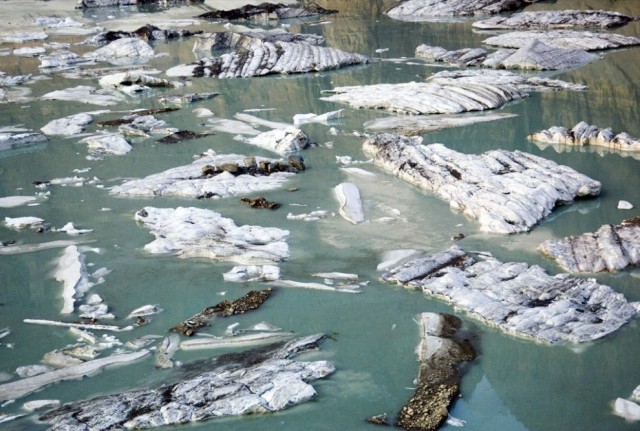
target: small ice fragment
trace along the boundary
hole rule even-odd
[[[614,403],[614,413],[618,416],[622,417],[630,421],[636,421],[640,420],[640,405],[632,401],[627,400],[622,398],[617,398]]]
[[[633,205],[629,202],[624,200],[620,200],[618,203],[618,209],[628,210],[633,209]]]
[[[390,49],[388,48],[379,48],[381,49],[376,49],[375,52],[377,53],[381,53],[386,52]]]

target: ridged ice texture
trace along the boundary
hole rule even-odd
[[[183,258],[207,258],[244,264],[267,263],[275,263],[283,261],[290,255],[286,241],[290,231],[280,229],[248,225],[238,226],[230,219],[210,210],[190,207],[165,208],[146,207],[135,214],[135,219],[149,228],[156,239],[145,246],[145,250],[153,254],[174,254]]]
[[[201,197],[222,198],[275,189],[282,187],[289,177],[296,174],[285,172],[274,172],[267,176],[256,176],[245,174],[235,176],[227,171],[214,176],[203,175],[203,169],[208,165],[216,167],[231,163],[245,166],[245,156],[232,154],[221,155],[207,154],[188,165],[176,167],[141,179],[128,180],[119,186],[113,187],[110,191],[112,195],[131,197],[173,196],[190,197]],[[256,157],[257,162],[275,160],[260,157]]]
[[[587,28],[612,28],[622,26],[634,20],[634,18],[615,12],[600,10],[560,10],[558,11],[540,11],[522,12],[507,16],[496,16],[474,22],[472,26],[479,29],[541,29],[578,27]]]
[[[498,13],[512,11],[526,6],[531,3],[534,3],[541,0],[408,0],[402,2],[388,11],[387,15],[393,18],[409,21],[417,21],[432,17],[467,17],[493,15]]]
[[[321,97],[322,100],[347,103],[355,108],[385,109],[390,111],[414,115],[425,114],[450,114],[499,108],[509,102],[521,99],[527,96],[527,91],[538,91],[568,89],[579,91],[587,87],[561,81],[535,77],[528,77],[503,70],[483,70],[442,71],[428,78],[427,82],[338,87],[324,92],[330,96]]]
[[[536,142],[558,144],[584,146],[593,146],[604,147],[616,150],[625,151],[640,151],[640,139],[632,136],[625,132],[616,134],[611,128],[600,128],[594,125],[590,125],[582,120],[571,129],[559,126],[554,126],[548,129],[529,135],[529,139]]]
[[[613,272],[640,263],[640,220],[632,219],[623,221],[620,225],[613,225],[607,224],[600,227],[597,231],[566,237],[562,239],[545,241],[539,246],[539,250],[555,259],[560,266],[570,272]]]
[[[272,412],[285,409],[310,400],[316,395],[315,389],[308,383],[326,377],[335,371],[333,363],[321,360],[304,362],[290,359],[295,355],[317,348],[317,343],[325,336],[318,334],[295,339],[281,346],[276,345],[256,352],[246,351],[234,356],[220,357],[200,366],[206,368],[196,375],[192,372],[188,378],[153,389],[142,389],[102,396],[87,400],[69,403],[40,415],[39,420],[49,425],[48,431],[88,430],[97,431],[119,429],[142,429],[204,421],[220,417]]]
[[[261,43],[253,43],[245,48],[218,56],[198,61],[189,65],[180,65],[167,70],[167,76],[182,76],[226,78],[235,78],[261,76],[273,74],[286,74],[316,72],[348,66],[369,63],[368,57],[353,53],[348,53],[338,49],[299,43],[290,43],[281,41],[271,42],[266,41]]]
[[[497,51],[489,52],[481,48],[465,48],[454,51],[448,51],[443,48],[421,45],[416,48],[416,56],[430,60],[454,65],[467,66],[475,66],[502,69],[556,70],[577,67],[599,58],[599,56],[580,49],[573,49],[552,47],[534,39],[517,50],[503,49]]]
[[[634,37],[611,33],[568,30],[560,30],[538,31],[533,30],[531,31],[518,31],[505,33],[485,39],[483,43],[490,45],[508,48],[519,48],[530,42],[532,39],[536,39],[550,46],[565,48],[578,48],[588,51],[610,49],[639,45],[640,39]]]
[[[363,145],[364,152],[373,157],[375,163],[391,173],[422,189],[432,192],[449,203],[451,207],[478,221],[482,231],[507,234],[527,231],[551,212],[555,206],[570,203],[577,197],[591,197],[599,195],[600,183],[567,167],[537,156],[519,151],[493,150],[480,155],[463,154],[447,148],[443,144],[422,145],[420,137],[408,137],[392,134],[380,134],[366,140]]]
[[[381,275],[384,280],[393,281],[408,287],[417,288],[443,299],[487,323],[515,336],[530,337],[547,343],[581,343],[593,341],[609,335],[638,315],[640,303],[629,303],[623,295],[614,291],[611,287],[599,284],[593,279],[574,278],[567,274],[549,275],[539,266],[513,262],[504,263],[492,258],[481,260],[454,246],[444,252],[414,258],[390,268]]]

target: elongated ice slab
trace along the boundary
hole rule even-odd
[[[610,128],[600,128],[594,125],[590,125],[582,120],[571,129],[559,126],[555,126],[529,135],[528,139],[535,142],[567,145],[578,146],[593,146],[609,148],[614,150],[635,152],[640,150],[640,139],[632,136],[625,132],[616,133]]]
[[[492,258],[482,259],[454,246],[444,252],[412,258],[395,266],[387,268],[381,275],[384,280],[396,282],[407,287],[416,288],[447,301],[487,323],[517,336],[528,337],[550,343],[584,343],[608,336],[636,317],[640,311],[640,302],[631,303],[609,286],[599,284],[593,279],[574,278],[567,274],[549,275],[541,267],[512,262],[504,263]]]
[[[145,246],[145,250],[154,254],[164,254],[171,253],[184,258],[200,257],[249,264],[260,262],[270,263],[283,261],[289,257],[289,250],[286,241],[290,231],[280,229],[246,225],[237,227],[233,221],[213,211],[197,208],[162,208],[146,207],[136,213],[135,218],[151,230],[156,239]]]
[[[432,192],[449,203],[451,207],[478,221],[483,231],[498,233],[511,233],[526,232],[550,213],[558,205],[569,204],[579,197],[591,197],[599,195],[600,183],[568,167],[534,155],[518,151],[493,150],[480,155],[463,154],[449,149],[442,144],[422,145],[422,138],[390,134],[380,134],[365,141],[363,145],[364,152],[373,157],[375,163],[387,171],[422,189]]]
[[[121,185],[111,188],[110,193],[114,195],[132,197],[149,196],[173,196],[222,198],[275,189],[282,187],[289,177],[295,174],[290,172],[275,172],[268,175],[255,176],[248,173],[235,176],[228,172],[223,172],[217,175],[208,175],[202,171],[209,166],[211,169],[230,164],[235,164],[246,169],[246,156],[233,154],[218,155],[211,151],[202,157],[196,160],[191,164],[170,169],[160,173],[151,175],[145,178],[127,181]],[[256,156],[255,160],[258,164],[262,161],[276,162],[276,160]]]
[[[634,18],[620,13],[601,10],[559,10],[555,11],[527,11],[513,14],[496,16],[474,22],[471,27],[484,30],[489,29],[507,30],[505,29],[544,29],[577,27],[588,28],[599,28],[606,29],[625,25],[634,20]]]
[[[406,0],[391,8],[386,14],[392,18],[407,21],[427,21],[445,18],[486,16],[506,12],[512,11],[517,8],[522,8],[531,3],[534,3],[541,0],[427,0]]]
[[[568,30],[555,30],[543,31],[533,30],[531,31],[518,31],[501,34],[487,38],[482,42],[485,44],[507,48],[519,48],[535,39],[547,45],[564,48],[578,48],[588,51],[619,48],[630,46],[640,45],[640,39],[630,36],[626,36],[614,33]]]
[[[365,221],[364,209],[359,190],[355,184],[346,182],[340,184],[333,189],[339,202],[339,214],[348,221],[354,224],[358,224]]]

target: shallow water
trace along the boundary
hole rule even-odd
[[[590,86],[588,92],[532,93],[529,98],[501,109],[518,117],[426,134],[425,143],[440,142],[461,152],[478,153],[497,148],[524,150],[567,165],[602,182],[603,192],[597,199],[581,201],[555,211],[529,233],[510,236],[480,234],[477,223],[449,209],[448,204],[384,173],[370,164],[358,166],[378,174],[378,182],[348,176],[336,162],[336,155],[365,161],[361,148],[363,138],[349,133],[333,136],[328,125],[312,124],[301,127],[320,145],[301,152],[309,169],[290,180],[286,189],[264,193],[266,198],[283,204],[277,211],[253,210],[235,198],[217,200],[113,198],[106,189],[131,177],[139,177],[189,163],[193,155],[208,150],[277,157],[269,152],[234,140],[228,132],[168,146],[149,140],[134,141],[130,154],[89,161],[87,147],[76,138],[51,138],[47,144],[0,153],[0,197],[38,193],[31,182],[77,175],[100,179],[99,186],[51,186],[50,196],[38,205],[0,209],[1,217],[38,216],[57,228],[68,222],[94,231],[79,238],[90,241],[85,257],[91,271],[103,267],[113,271],[90,292],[99,293],[120,318],[143,304],[159,304],[164,310],[150,324],[119,335],[122,341],[147,334],[165,335],[168,328],[222,299],[235,299],[250,290],[267,287],[258,283],[228,283],[221,278],[233,263],[150,255],[142,249],[153,237],[133,219],[134,212],[147,205],[163,207],[192,206],[214,209],[237,223],[288,228],[291,258],[280,265],[284,279],[321,282],[312,273],[337,271],[357,274],[367,284],[358,295],[282,287],[257,311],[215,322],[206,332],[222,334],[227,325],[238,321],[243,328],[264,321],[298,334],[331,333],[319,352],[305,357],[328,359],[336,363],[337,373],[313,384],[319,394],[313,401],[279,413],[208,421],[188,429],[355,430],[375,429],[363,419],[385,412],[392,418],[412,394],[411,385],[418,372],[414,351],[419,333],[412,319],[422,311],[448,311],[461,317],[478,350],[479,358],[465,368],[460,398],[449,412],[472,430],[636,430],[638,426],[611,414],[611,402],[618,397],[628,397],[640,381],[640,331],[636,320],[604,340],[576,348],[545,345],[508,336],[435,299],[377,280],[376,267],[385,251],[401,248],[420,248],[437,253],[453,244],[449,238],[460,231],[467,236],[458,244],[465,249],[489,251],[500,259],[538,264],[555,274],[561,270],[535,250],[540,241],[594,230],[606,222],[615,224],[638,213],[616,209],[620,198],[640,206],[638,159],[613,152],[543,149],[526,140],[527,134],[555,125],[572,126],[580,120],[640,136],[640,47],[602,53],[602,59],[576,70],[557,74],[553,77]],[[328,46],[377,57],[373,64],[317,74],[232,80],[192,79],[186,88],[133,96],[96,120],[120,118],[120,110],[160,107],[159,95],[214,91],[222,95],[157,117],[180,129],[208,131],[191,110],[204,106],[223,119],[248,109],[270,109],[250,114],[274,121],[289,122],[295,113],[320,113],[345,108],[346,116],[330,125],[340,130],[363,132],[363,122],[389,114],[379,111],[358,110],[319,99],[322,91],[338,86],[415,81],[441,69],[412,58],[416,45],[424,43],[452,48],[478,46],[485,35],[472,32],[470,23],[410,23],[394,21],[381,14],[390,1],[324,0],[320,5],[341,10],[323,23],[292,23],[289,30],[322,34]],[[63,249],[55,249],[0,257],[0,328],[9,327],[12,333],[0,341],[0,372],[13,373],[17,366],[38,363],[44,353],[75,341],[66,329],[23,324],[25,318],[61,319],[62,285],[51,275]],[[19,411],[23,401],[54,398],[66,402],[172,380],[178,371],[158,371],[147,358],[131,365],[108,369],[94,377],[60,383],[0,408],[0,414]],[[129,10],[70,11],[69,2],[5,1],[12,18],[4,26],[13,31],[42,13],[66,15],[110,28],[134,29],[143,24],[192,17],[203,12],[204,6],[179,7],[158,12]],[[30,85],[33,101],[0,105],[0,127],[20,125],[36,131],[52,119],[104,108],[80,103],[36,100],[49,91],[97,82],[55,76]],[[355,226],[338,216],[313,222],[288,220],[286,216],[321,209],[338,212],[332,188],[347,179],[359,186],[369,222]],[[590,0],[560,0],[536,5],[530,9],[595,8],[640,15],[638,1]],[[195,59],[190,39],[153,45],[157,53],[168,53],[146,63],[145,67],[161,70]],[[595,277],[635,301],[640,300],[640,271],[634,269]],[[14,240],[26,244],[71,238],[62,233],[16,232],[0,223],[0,241]],[[38,60],[0,55],[0,70],[12,75],[38,72]],[[179,351],[175,359],[184,362],[220,353],[215,351]],[[45,428],[26,419],[2,425],[5,429],[32,430]],[[614,31],[640,37],[640,22]],[[401,216],[388,225],[370,221],[399,212]],[[50,40],[77,42],[85,37],[51,35]],[[198,27],[213,32],[222,27],[202,21]],[[72,170],[87,168],[91,171],[75,174]],[[2,43],[0,49],[19,46]]]

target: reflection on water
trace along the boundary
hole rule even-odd
[[[527,134],[557,125],[573,127],[579,120],[639,136],[640,47],[601,53],[602,59],[582,68],[555,74],[556,78],[587,85],[590,91],[539,93],[500,109],[517,117],[425,134],[424,143],[440,142],[461,152],[478,153],[497,148],[524,150],[562,163],[603,182],[602,196],[558,209],[530,233],[506,237],[479,233],[477,223],[451,210],[447,203],[422,192],[366,163],[357,165],[378,175],[375,181],[341,171],[337,155],[365,162],[361,134],[364,122],[391,114],[381,111],[358,110],[319,100],[323,91],[337,86],[418,81],[442,69],[413,58],[415,46],[424,43],[452,49],[479,46],[486,35],[472,31],[470,22],[444,23],[407,23],[392,20],[382,14],[393,2],[386,0],[320,0],[320,6],[340,10],[339,14],[322,17],[322,23],[290,23],[290,30],[324,35],[329,46],[373,56],[370,65],[317,74],[230,80],[193,79],[183,89],[159,90],[131,97],[94,121],[119,118],[125,110],[161,107],[159,95],[217,91],[221,96],[159,116],[172,127],[200,132],[208,132],[206,121],[190,112],[198,106],[212,110],[218,119],[232,119],[236,113],[251,109],[269,109],[250,113],[266,120],[291,123],[294,113],[321,113],[346,107],[346,116],[329,125],[311,124],[302,127],[318,145],[302,152],[308,169],[289,182],[297,191],[280,190],[267,193],[265,198],[284,204],[278,211],[255,211],[236,199],[202,200],[167,198],[137,200],[111,197],[106,190],[130,177],[140,177],[191,162],[193,156],[211,148],[218,152],[272,156],[268,151],[244,144],[226,132],[169,146],[146,139],[134,140],[131,154],[87,161],[87,147],[77,138],[51,137],[47,144],[0,154],[0,196],[35,195],[34,181],[78,175],[96,181],[98,186],[53,186],[41,205],[1,209],[3,217],[39,216],[57,228],[72,220],[78,228],[90,228],[87,261],[94,269],[106,267],[113,271],[91,291],[100,294],[119,317],[144,304],[158,304],[165,310],[134,335],[165,335],[168,328],[221,299],[239,297],[258,283],[226,283],[221,276],[234,264],[149,255],[142,249],[153,237],[133,220],[133,213],[148,204],[161,207],[192,206],[209,208],[242,223],[290,229],[291,259],[281,265],[284,279],[318,282],[310,274],[333,271],[356,273],[366,285],[358,296],[281,287],[265,308],[236,318],[243,327],[263,321],[300,334],[325,331],[333,336],[315,356],[335,361],[337,374],[315,385],[319,395],[315,401],[277,414],[219,420],[197,425],[194,429],[350,430],[373,429],[363,418],[387,412],[391,417],[410,396],[417,369],[414,353],[418,332],[412,317],[423,311],[447,311],[462,316],[481,354],[463,377],[462,397],[450,413],[473,430],[630,430],[636,427],[611,414],[609,402],[618,396],[627,397],[640,382],[640,369],[634,360],[640,352],[640,336],[636,321],[611,337],[578,350],[511,338],[423,294],[379,282],[375,269],[383,252],[399,248],[420,248],[438,252],[452,244],[450,237],[458,232],[467,235],[458,245],[470,250],[487,250],[502,260],[523,260],[557,273],[560,269],[534,249],[544,239],[595,230],[604,223],[616,223],[637,213],[616,209],[620,198],[640,207],[638,160],[612,151],[541,147],[527,140]],[[75,341],[66,330],[24,325],[23,318],[60,318],[61,286],[51,275],[63,250],[53,249],[20,255],[0,256],[0,328],[11,327],[11,334],[0,344],[0,372],[12,373],[20,365],[38,363],[44,353]],[[170,380],[174,374],[155,370],[149,362],[141,362],[80,381],[60,383],[0,410],[17,412],[22,401],[47,398],[69,401]],[[54,76],[31,84],[32,101],[1,105],[0,127],[21,125],[36,131],[50,120],[98,108],[80,103],[38,100],[46,92],[81,85],[97,86],[96,79]],[[359,186],[369,222],[355,226],[336,216],[315,222],[289,221],[285,216],[320,209],[338,213],[332,187],[347,180]],[[192,40],[153,44],[158,56],[143,67],[162,71],[177,64],[195,61]],[[582,8],[607,9],[640,16],[640,2],[605,0],[560,0],[533,5],[531,10]],[[104,26],[131,27],[131,9],[119,8],[71,12]],[[640,300],[638,269],[596,276],[633,300]],[[134,15],[135,22],[191,18],[207,7],[208,3]],[[26,244],[66,238],[65,234],[17,232],[0,224],[0,241],[14,240]],[[0,70],[11,74],[38,73],[38,59],[0,56]],[[184,362],[216,354],[214,352],[179,352],[177,359]],[[29,421],[16,421],[5,429],[41,429]],[[614,31],[639,36],[640,22]],[[220,32],[224,25],[202,22],[200,29]],[[221,335],[226,324],[209,327],[209,332]],[[66,35],[55,39],[72,43],[83,39]],[[74,52],[86,52],[90,47],[72,45]]]

